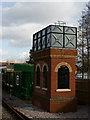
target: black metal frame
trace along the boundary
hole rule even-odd
[[[77,28],[75,27],[63,26],[57,25],[50,25],[45,28],[39,31],[33,35],[33,52],[39,51],[47,48],[52,48],[50,47],[55,48],[63,48],[76,49],[77,47]],[[63,34],[63,46],[62,47],[58,46],[52,46],[51,43],[51,36],[52,32],[54,34]],[[76,37],[76,43],[75,47],[66,47],[65,44],[65,35],[75,35]],[[58,32],[52,31],[52,27],[54,26],[55,27],[62,27],[63,31],[64,32],[59,33],[61,32]],[[75,28],[75,34],[73,33],[74,34],[66,32],[65,30],[66,28],[73,29],[71,28]],[[47,47],[47,35],[49,35],[50,33],[50,45],[51,46]],[[40,34],[40,38],[39,36],[40,40],[41,43],[40,44],[40,50],[38,50],[38,34]],[[45,48],[42,48],[42,43],[43,45],[42,41],[42,37],[45,37]],[[35,46],[34,41],[36,41],[36,50],[34,50]],[[42,31],[45,30],[45,34],[43,36]],[[48,29],[50,29],[50,32],[47,32]],[[36,39],[34,39],[34,36],[36,36]]]

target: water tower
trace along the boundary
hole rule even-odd
[[[33,100],[33,104],[42,108],[52,113],[59,112],[70,112],[76,111],[76,107],[75,88],[75,70],[76,72],[75,60],[77,56],[77,28],[63,25],[64,26],[59,25],[55,24],[57,25],[50,25],[34,34],[33,37],[33,48],[34,68],[34,85]]]

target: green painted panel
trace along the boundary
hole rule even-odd
[[[34,71],[34,65],[21,64],[14,64],[14,71]]]
[[[28,98],[32,97],[33,87],[33,81],[34,77],[33,79],[34,75],[33,77],[34,73],[34,65],[25,65],[15,64],[14,67],[15,72],[14,73],[14,85],[13,94],[18,97],[21,98]],[[19,78],[19,85],[15,84],[17,83],[16,78]],[[21,75],[19,76],[21,77],[17,77],[17,74]]]

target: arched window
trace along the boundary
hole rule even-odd
[[[43,86],[45,88],[47,88],[47,68],[48,67],[44,66],[43,71],[43,79],[44,77]]]
[[[37,78],[36,85],[39,86],[40,86],[40,69],[38,65],[37,70]]]
[[[64,65],[62,66],[58,69],[58,89],[69,89],[69,70],[67,66]]]

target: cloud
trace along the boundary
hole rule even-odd
[[[40,30],[48,25],[61,20],[65,21],[69,25],[77,25],[77,20],[80,15],[84,5],[83,4],[83,3],[62,2],[58,3],[54,2],[55,3],[50,2],[44,3],[37,2],[39,3],[31,2],[33,3],[29,2],[26,3],[24,2],[20,3],[15,3],[12,7],[12,5],[9,7],[4,7],[2,10],[2,37],[3,39],[8,41],[7,45],[8,49],[10,52],[6,52],[6,51],[2,53],[7,54],[2,58],[7,59],[12,59],[23,62],[24,60],[24,63],[27,57],[28,59],[28,54],[25,50],[26,47],[29,48],[33,47],[32,46],[32,40],[33,34],[39,30]],[[25,51],[24,52],[20,53],[18,53],[19,50]],[[16,52],[19,55],[14,55]],[[13,49],[10,49],[11,46]],[[14,50],[15,51],[17,51],[15,52],[12,51]],[[0,35],[1,38],[1,34]],[[1,30],[0,32],[1,33]]]
[[[26,51],[19,53],[15,54],[17,55],[12,56],[11,57],[10,52],[3,49],[0,49],[0,61],[9,61],[22,62],[26,62],[27,59],[29,59],[29,52],[24,52]]]
[[[17,61],[22,62],[26,62],[26,61],[29,57],[29,53],[27,52],[21,52],[23,53],[19,53],[17,57]]]
[[[0,56],[4,55],[2,56],[9,55],[9,52],[5,50],[1,49],[0,50]]]
[[[0,25],[0,39],[2,39],[2,27]]]
[[[0,49],[0,61],[5,60],[6,60],[9,55],[9,51],[3,50],[5,49]]]
[[[52,2],[50,3],[55,2],[88,2],[88,0],[42,0],[44,1],[40,0],[1,0],[4,2]]]
[[[10,26],[6,27],[8,26],[3,26],[3,31],[2,29],[3,33],[3,39],[9,40],[10,44],[11,45],[18,48],[19,46],[19,48],[22,47],[31,47],[32,45],[32,41],[33,33],[37,30],[38,30],[43,26],[39,24],[22,24],[24,25],[14,26]]]
[[[10,26],[14,25],[18,25],[28,23],[32,23],[45,24],[52,23],[58,20],[61,20],[68,21],[70,17],[72,19],[73,16],[81,12],[82,8],[82,3],[65,2],[55,3],[27,3],[23,2],[25,3],[16,3],[13,7],[7,8],[5,8],[4,7],[2,16],[3,20],[3,25],[7,26],[12,25]]]
[[[3,30],[2,28],[3,34],[3,39],[9,40],[10,45],[16,47],[16,48],[21,47],[29,47],[29,45],[31,49],[32,45],[32,38],[34,33],[39,30],[46,26],[46,25],[51,24],[59,20],[62,20],[66,22],[70,25],[76,25],[77,23],[77,21],[75,17],[74,16],[78,15],[81,11],[83,5],[79,5],[83,3],[79,3],[66,2],[56,3],[27,3],[23,2],[25,3],[17,3],[14,5],[10,7],[6,7],[2,9],[2,20]]]
[[[2,10],[1,1],[0,4],[0,41],[2,38]]]

